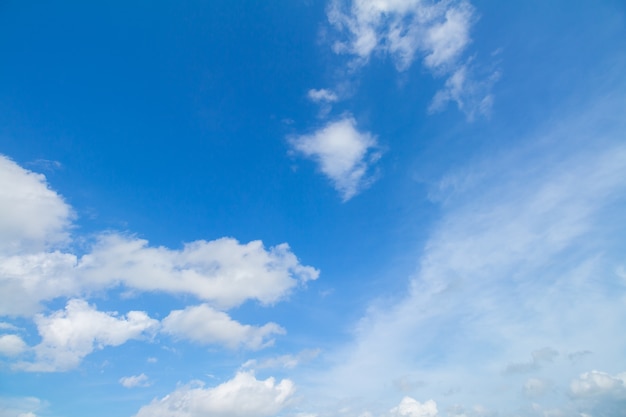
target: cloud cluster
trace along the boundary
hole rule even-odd
[[[315,161],[324,175],[329,178],[335,188],[341,195],[345,202],[369,185],[372,177],[368,175],[368,171],[380,156],[376,137],[369,133],[357,130],[355,118],[348,116],[335,121],[330,122],[312,134],[291,138],[290,143],[294,150]]]
[[[22,315],[33,318],[42,339],[41,343],[31,349],[36,359],[19,363],[20,369],[31,371],[55,371],[71,369],[95,349],[118,345],[161,328],[161,324],[143,312],[132,311],[123,316],[98,311],[83,299],[95,292],[121,287],[137,292],[156,291],[165,293],[190,295],[206,303],[173,312],[163,321],[162,331],[178,338],[208,344],[257,349],[273,344],[272,336],[285,333],[283,328],[273,322],[259,327],[241,324],[231,318],[226,312],[248,300],[254,300],[264,305],[276,303],[285,297],[298,285],[317,278],[320,272],[309,266],[302,265],[286,243],[266,249],[261,241],[241,243],[232,238],[190,242],[181,249],[149,246],[148,241],[124,234],[109,232],[95,235],[93,244],[80,256],[67,249],[71,244],[69,231],[72,225],[72,210],[57,193],[49,189],[44,176],[24,169],[9,159],[0,155],[0,255],[0,316]],[[0,336],[0,355],[18,356],[28,350],[21,338],[14,334]],[[60,297],[69,299],[66,308],[48,315],[38,314],[46,302]]]
[[[367,62],[372,54],[379,53],[388,54],[393,58],[398,70],[403,71],[411,65],[418,51],[424,55],[424,66],[434,70],[442,70],[452,66],[470,41],[469,31],[474,18],[473,8],[467,1],[434,3],[417,0],[354,0],[349,2],[337,0],[331,3],[328,13],[329,22],[348,39],[336,41],[333,48],[338,53],[347,53],[357,57],[355,64],[361,65]]]
[[[286,378],[277,383],[274,378],[259,380],[250,372],[238,372],[234,378],[212,388],[203,388],[202,384],[198,383],[182,386],[161,399],[155,399],[149,404],[141,408],[135,417],[198,417],[210,415],[216,417],[268,417],[279,413],[288,403],[295,391],[294,383]]]
[[[328,8],[328,20],[337,32],[338,39],[332,47],[337,54],[347,54],[353,57],[349,67],[356,69],[368,63],[372,56],[391,56],[398,71],[406,71],[418,57],[422,57],[423,66],[436,76],[445,76],[447,80],[443,89],[436,93],[429,107],[430,113],[442,110],[448,102],[455,102],[471,121],[476,115],[489,113],[494,99],[489,90],[499,76],[497,70],[483,80],[475,75],[475,64],[470,60],[462,60],[463,53],[471,41],[470,30],[477,18],[473,7],[467,0],[453,1],[427,2],[419,0],[334,0]]]

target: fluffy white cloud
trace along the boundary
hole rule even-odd
[[[470,41],[469,32],[473,18],[473,11],[468,2],[460,1],[434,3],[417,0],[354,0],[349,2],[337,0],[329,6],[328,17],[330,23],[349,39],[335,42],[334,50],[339,53],[347,53],[358,57],[357,64],[365,63],[375,51],[391,54],[399,70],[405,70],[411,65],[418,50],[424,54],[424,64],[429,68],[437,70],[451,66]]]
[[[19,336],[12,334],[8,334],[6,335],[0,335],[0,355],[9,356],[16,356],[20,354],[26,350],[27,346],[25,342]]]
[[[131,311],[124,316],[120,316],[116,313],[109,313],[101,312],[83,300],[71,299],[67,304],[64,310],[57,311],[49,316],[45,316],[40,314],[35,317],[35,322],[42,340],[34,349],[36,361],[18,363],[15,367],[28,371],[36,371],[51,372],[68,370],[77,366],[84,357],[97,349],[102,349],[107,346],[118,346],[131,339],[138,339],[144,337],[157,330],[159,326],[158,321],[150,318],[144,311]]]
[[[580,398],[603,396],[612,396],[626,399],[626,372],[614,375],[594,370],[592,371],[583,373],[578,378],[573,380],[570,385],[570,392],[573,397]]]
[[[421,403],[410,397],[404,397],[401,401],[399,405],[390,410],[390,416],[395,417],[438,417],[438,412],[436,402],[431,400]]]
[[[210,301],[221,308],[231,308],[249,299],[255,299],[264,304],[270,304],[278,301],[300,282],[317,279],[319,273],[315,268],[301,265],[287,244],[281,244],[266,250],[261,241],[253,241],[243,245],[233,238],[224,238],[211,241],[198,241],[186,244],[182,250],[173,250],[162,247],[149,247],[147,241],[113,234],[103,236],[90,254],[81,257],[77,271],[90,282],[107,286],[116,283],[122,283],[128,287],[146,291],[160,291],[191,294],[201,299]]]
[[[243,325],[229,317],[226,313],[217,311],[205,304],[189,307],[182,310],[173,311],[162,321],[163,331],[177,337],[187,339],[204,344],[218,344],[233,348],[241,346],[252,349],[259,349],[271,345],[274,341],[271,336],[285,333],[284,329],[274,323],[268,323],[260,327],[248,325]]]
[[[150,385],[149,378],[143,373],[133,376],[124,377],[120,378],[119,382],[123,386],[127,388],[142,387],[146,387]]]
[[[370,167],[380,157],[380,153],[376,152],[377,146],[377,139],[370,133],[357,131],[356,122],[353,117],[345,117],[339,120],[331,122],[314,133],[293,138],[290,141],[292,148],[303,155],[314,160],[319,166],[320,171],[329,178],[337,191],[341,194],[344,201],[349,200],[371,182],[371,178],[367,174]]]
[[[150,247],[147,241],[117,234],[106,234],[99,237],[91,252],[79,258],[69,253],[51,252],[5,257],[0,264],[0,288],[3,294],[12,294],[0,306],[0,314],[31,314],[39,309],[39,302],[61,296],[79,296],[85,291],[110,287],[121,284],[129,288],[145,291],[158,291],[189,294],[211,302],[221,308],[230,308],[250,299],[255,299],[266,305],[277,302],[299,283],[316,279],[320,272],[311,267],[301,265],[286,243],[267,249],[258,240],[243,244],[231,238],[224,238],[211,241],[198,241],[187,244],[182,250],[173,250],[162,247]]]
[[[288,403],[294,392],[295,388],[292,381],[284,379],[277,383],[272,377],[265,380],[257,380],[251,372],[240,372],[232,379],[213,388],[203,388],[201,384],[189,385],[181,387],[161,399],[155,399],[148,405],[141,408],[135,417],[199,417],[209,415],[213,417],[261,417],[274,415],[281,411]]]
[[[70,208],[57,193],[49,189],[44,176],[25,169],[3,155],[0,155],[0,255],[39,251],[51,245],[66,242],[69,236],[68,229],[71,223],[72,212]]]

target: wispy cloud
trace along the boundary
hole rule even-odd
[[[336,121],[330,122],[323,127],[309,135],[303,135],[291,138],[290,143],[293,150],[314,161],[318,164],[320,170],[332,183],[334,187],[341,195],[344,201],[349,200],[369,185],[373,179],[369,171],[373,165],[380,157],[380,152],[378,148],[377,138],[368,132],[361,132],[357,128],[355,119],[350,116],[346,116]]]
[[[597,366],[616,366],[626,342],[621,329],[626,316],[622,301],[626,286],[617,284],[616,268],[622,260],[608,255],[615,252],[618,239],[612,232],[623,216],[613,210],[613,205],[626,189],[626,148],[621,140],[623,122],[607,123],[601,112],[586,113],[552,130],[539,132],[521,148],[487,156],[482,162],[474,161],[471,169],[459,169],[460,176],[471,175],[472,181],[451,181],[464,186],[454,188],[443,200],[442,217],[424,247],[416,274],[410,281],[407,297],[396,300],[375,302],[355,329],[355,339],[333,354],[336,365],[319,373],[320,391],[329,395],[340,386],[346,397],[359,396],[370,399],[397,395],[393,382],[401,378],[424,381],[425,385],[413,387],[411,393],[419,392],[421,401],[431,398],[446,407],[474,405],[476,395],[486,409],[505,411],[520,398],[493,394],[501,384],[512,388],[517,395],[538,390],[537,384],[526,384],[530,378],[553,381],[555,389],[565,391],[572,372],[590,363],[578,364],[567,360],[567,351],[594,351],[589,360]],[[604,132],[594,136],[593,145],[587,141],[589,132]],[[575,404],[565,404],[566,409],[576,410]]]
[[[121,385],[127,388],[144,387],[151,385],[148,376],[143,373],[132,376],[122,377],[119,381]]]

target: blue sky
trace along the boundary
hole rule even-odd
[[[482,1],[354,0],[250,2],[180,2],[2,2],[0,12],[0,417],[146,416],[169,417],[349,417],[626,416],[626,21],[626,8],[621,1],[486,2]]]

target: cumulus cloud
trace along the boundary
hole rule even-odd
[[[120,378],[119,381],[121,385],[127,388],[142,387],[146,387],[150,385],[149,378],[143,373],[133,376],[129,376]]]
[[[71,223],[72,211],[69,205],[55,192],[48,187],[44,176],[25,169],[20,166],[5,156],[0,155],[0,254],[14,254],[26,252],[36,252],[54,244],[59,244],[68,240],[69,236],[68,229]]]
[[[205,304],[189,307],[182,310],[173,311],[162,321],[163,331],[177,337],[204,344],[218,344],[233,348],[241,346],[251,349],[259,349],[273,344],[272,335],[284,334],[285,330],[275,323],[268,323],[260,327],[248,325],[243,325],[229,317],[226,313],[217,311]]]
[[[369,133],[357,130],[355,119],[348,116],[336,121],[331,122],[313,133],[292,138],[290,142],[293,150],[315,161],[323,174],[329,178],[335,188],[341,195],[345,202],[371,183],[372,177],[368,175],[368,171],[381,155],[376,150],[378,146],[376,137]]]
[[[65,309],[55,312],[48,316],[39,314],[34,318],[42,341],[33,348],[36,359],[32,362],[22,362],[17,364],[16,368],[28,371],[52,372],[69,370],[79,365],[82,359],[95,350],[102,349],[107,346],[118,346],[132,339],[138,339],[148,336],[159,328],[159,322],[151,318],[143,311],[131,311],[123,317],[114,312],[101,312],[84,300],[73,299],[68,301]]]
[[[274,378],[259,380],[250,372],[240,372],[232,379],[212,388],[203,388],[202,384],[197,382],[193,384],[182,386],[161,399],[155,399],[149,404],[141,408],[135,417],[199,417],[209,415],[216,417],[262,417],[274,415],[283,410],[293,395],[295,388],[292,381],[284,379],[277,383]]]
[[[20,354],[26,350],[27,346],[25,342],[19,336],[12,334],[8,334],[6,335],[0,335],[0,355],[9,356],[16,356]]]
[[[571,382],[570,387],[570,394],[576,398],[583,398],[604,396],[608,396],[626,399],[626,372],[613,375],[603,372],[594,370],[582,374]]]
[[[410,397],[404,397],[399,404],[399,405],[391,409],[389,413],[391,417],[437,417],[438,415],[437,405],[435,401],[431,400],[421,403]]]
[[[201,299],[208,300],[221,308],[231,308],[249,299],[255,299],[264,304],[271,304],[280,300],[297,284],[316,279],[319,273],[315,268],[301,265],[286,243],[266,249],[261,241],[253,241],[243,245],[233,238],[223,238],[211,241],[196,241],[185,245],[182,250],[173,250],[162,247],[150,247],[145,240],[112,234],[102,236],[90,254],[83,256],[77,270],[91,282],[107,285],[120,282],[131,288],[147,291],[160,291],[191,294]]]

